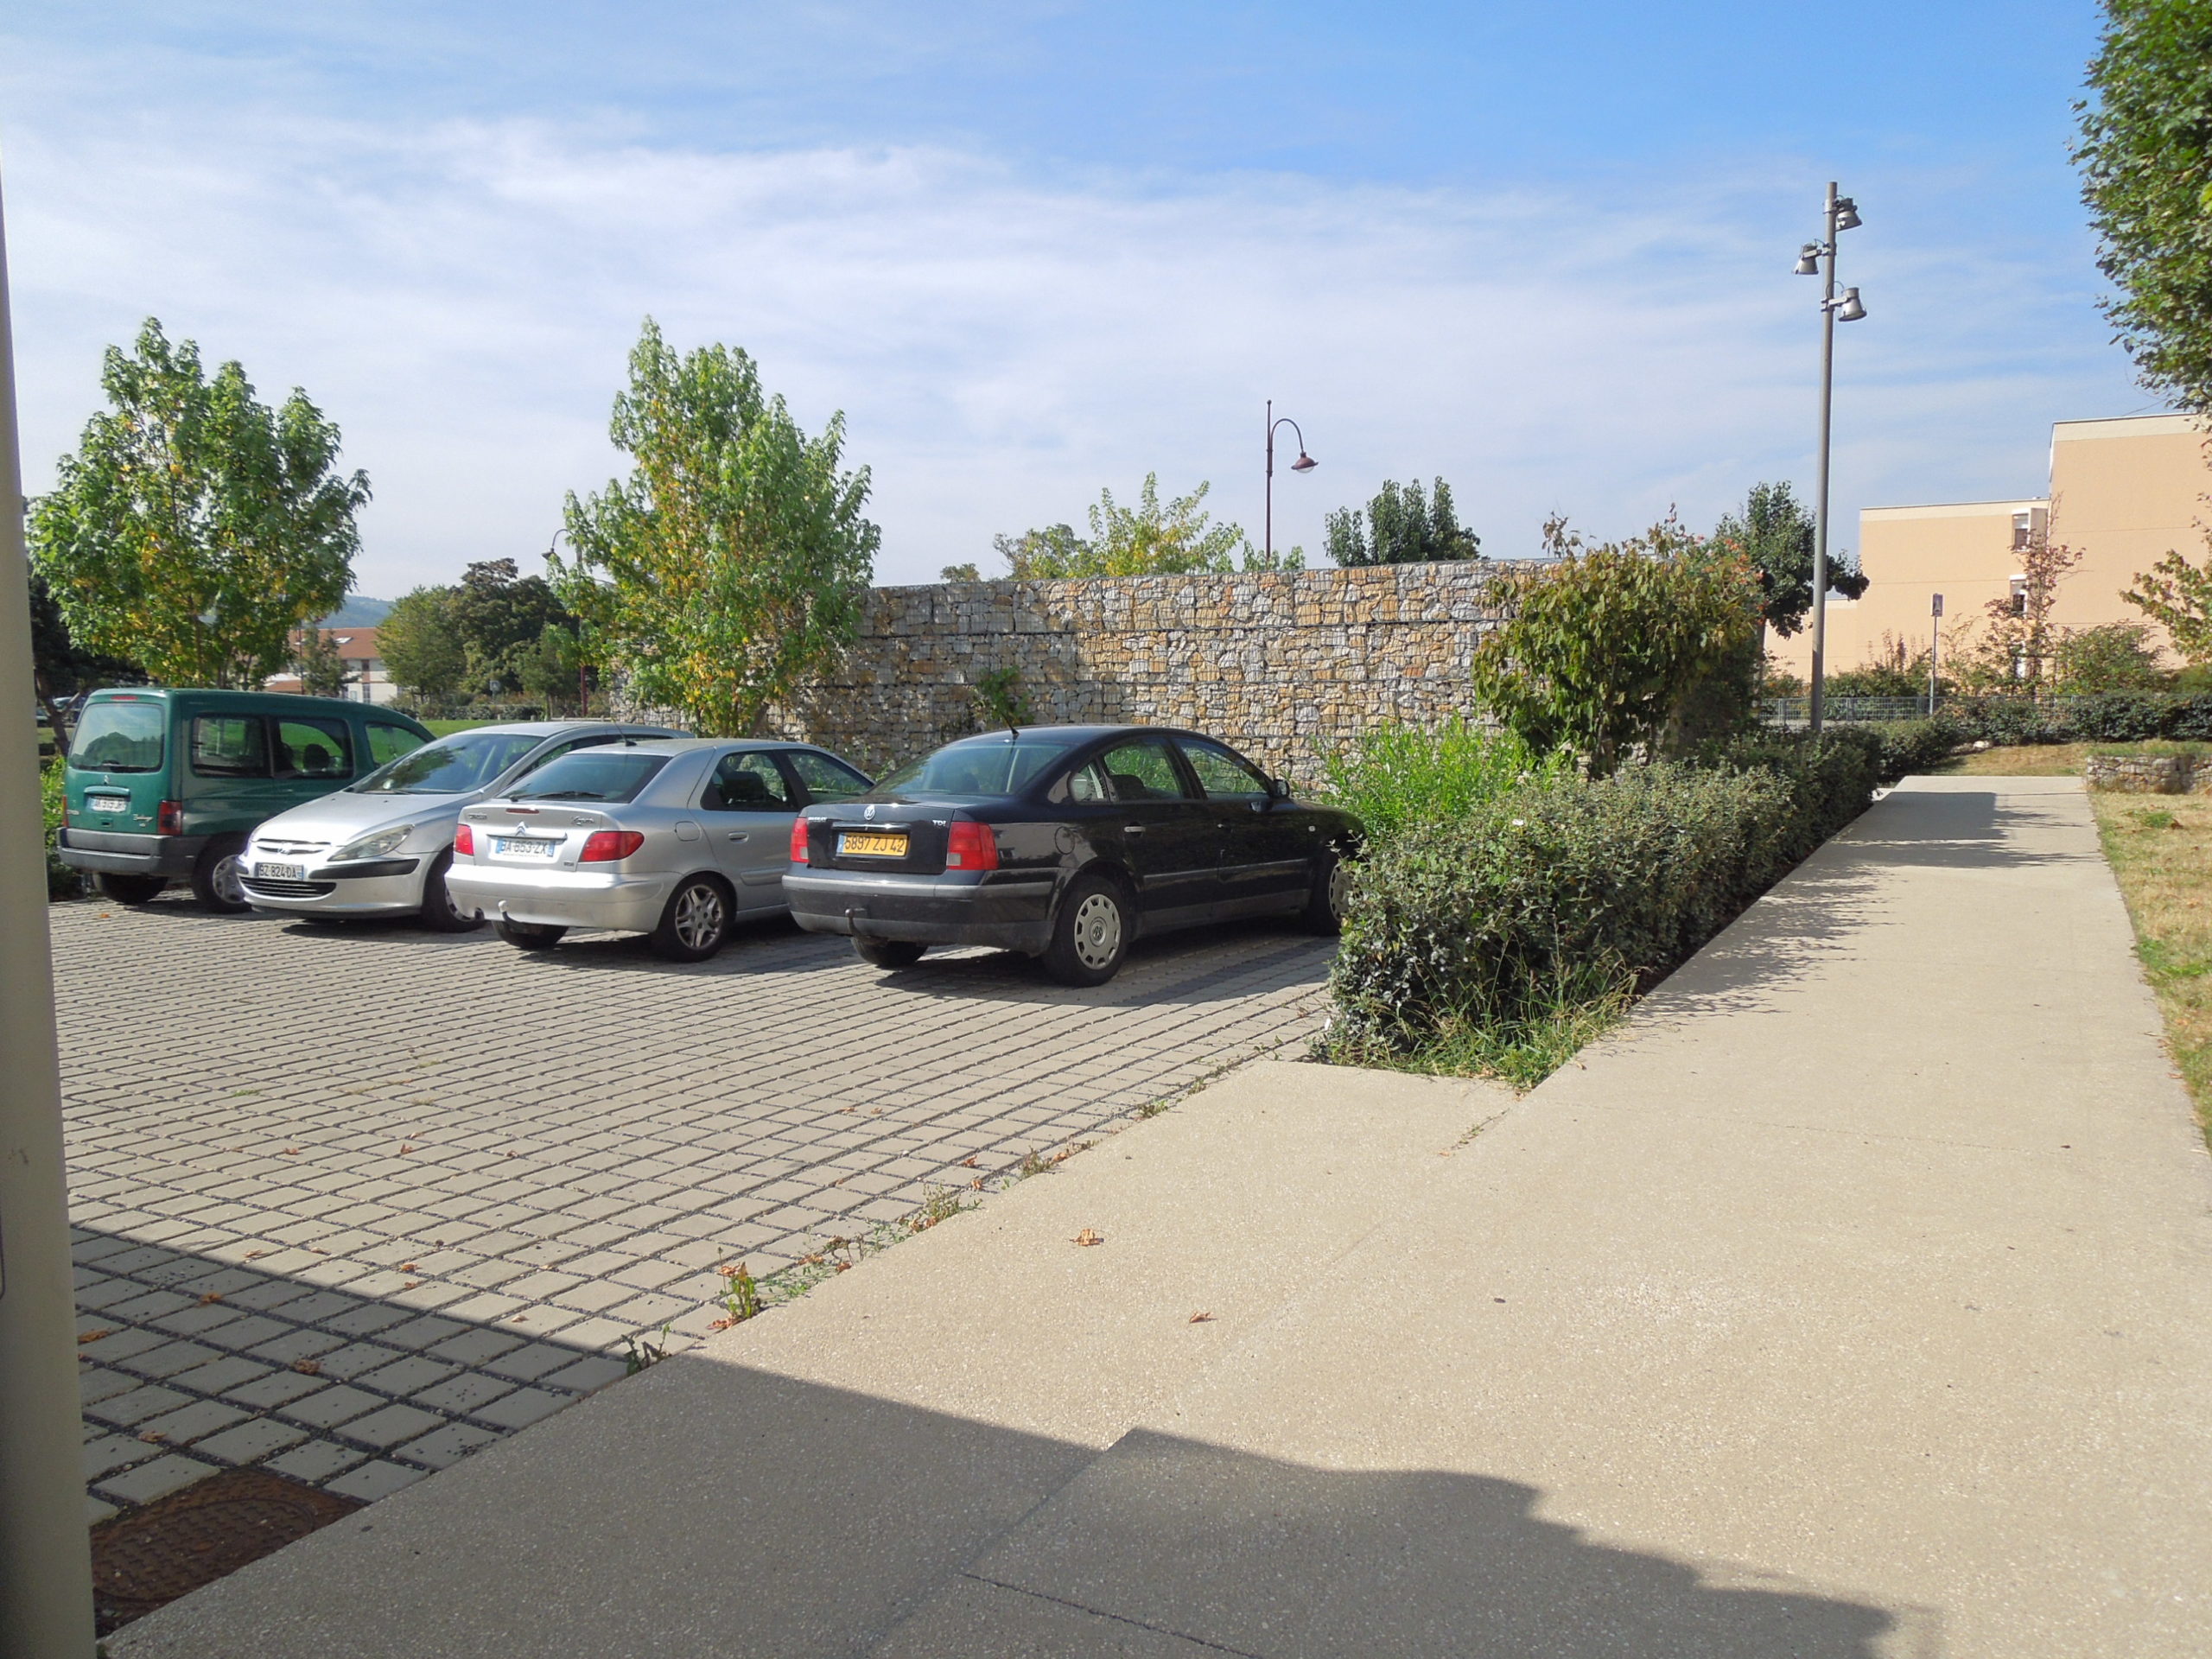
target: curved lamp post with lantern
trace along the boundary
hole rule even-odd
[[[1856,286],[1839,289],[1836,278],[1837,240],[1840,232],[1859,227],[1861,221],[1852,199],[1838,195],[1837,183],[1829,181],[1825,205],[1825,235],[1821,241],[1802,245],[1795,274],[1824,278],[1822,356],[1808,720],[1809,729],[1816,735],[1823,727],[1825,667],[1825,601],[1829,581],[1828,540],[1832,404],[1834,324],[1862,320],[1866,315]]]
[[[1319,463],[1306,451],[1301,431],[1291,417],[1273,417],[1272,400],[1267,402],[1267,423],[1265,448],[1265,498],[1263,537],[1263,554],[1271,569],[1272,565],[1272,482],[1274,473],[1274,435],[1281,425],[1291,425],[1299,444],[1298,458],[1289,465],[1292,472],[1303,474],[1313,470]]]

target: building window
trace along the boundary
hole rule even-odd
[[[2031,512],[2018,512],[2012,516],[2012,548],[2016,550],[2024,550],[2031,545],[2032,516]]]
[[[2010,596],[2012,613],[2016,616],[2024,616],[2027,613],[2028,581],[2024,575],[2015,575],[2010,580]]]

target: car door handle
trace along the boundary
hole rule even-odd
[[[1141,824],[1125,825],[1123,833],[1128,836],[1141,836],[1145,834],[1147,826]]]
[[[742,842],[747,839],[747,833],[741,831],[731,831],[727,833],[727,839],[733,842]]]

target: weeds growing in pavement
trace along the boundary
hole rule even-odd
[[[726,1282],[719,1300],[726,1316],[713,1322],[711,1329],[726,1329],[759,1315],[764,1306],[759,1287],[743,1261],[733,1264],[724,1263],[715,1269]]]
[[[666,1357],[670,1348],[669,1338],[672,1325],[672,1321],[664,1324],[658,1333],[659,1339],[657,1343],[642,1332],[625,1336],[627,1349],[626,1376],[633,1376]]]

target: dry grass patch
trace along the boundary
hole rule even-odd
[[[2200,1123],[2212,1141],[2212,797],[2151,796],[2094,791],[2090,795],[2105,851],[2122,891],[2138,938],[2137,952],[2163,1011],[2170,1049],[2196,1105]]]
[[[2137,747],[2106,744],[2075,743],[2068,744],[1999,747],[1958,756],[1943,770],[1954,774],[1983,776],[2071,776],[2082,773],[2087,755],[2095,751]]]

